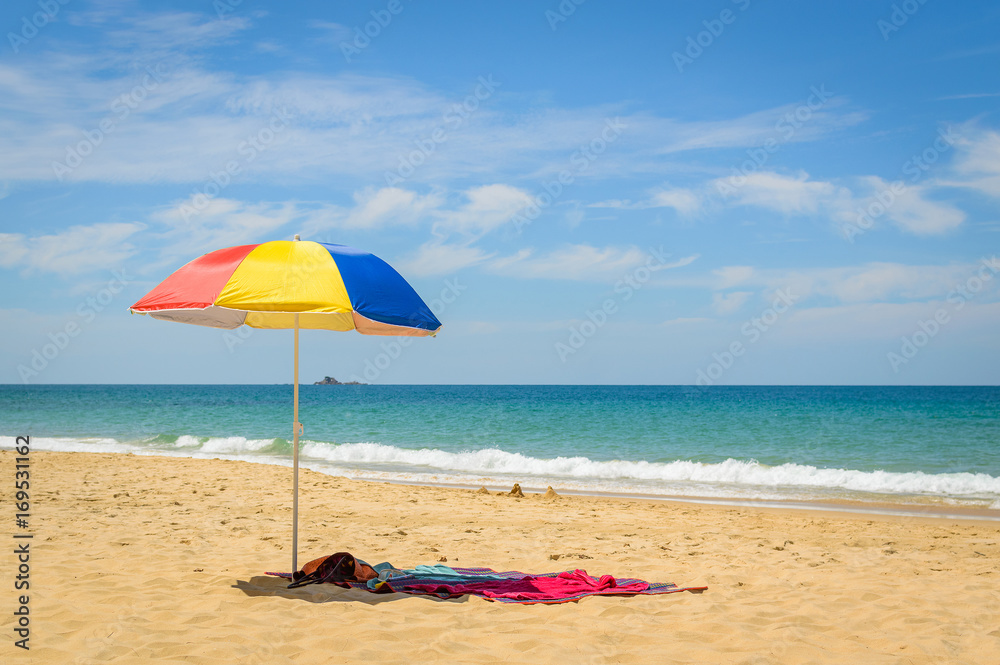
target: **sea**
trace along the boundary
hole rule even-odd
[[[528,492],[552,487],[560,493],[606,494],[740,505],[775,502],[792,507],[830,505],[877,512],[917,510],[930,515],[1000,514],[1000,387],[694,386],[303,385],[300,389],[301,466],[326,474],[378,481],[508,489],[516,482]],[[32,450],[89,452],[227,459],[291,466],[292,385],[4,385],[0,387],[0,448],[12,449],[16,436],[30,436]]]

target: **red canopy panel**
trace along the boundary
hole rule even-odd
[[[212,305],[236,269],[248,254],[260,244],[251,244],[222,249],[208,253],[190,262],[173,273],[134,305],[131,309],[137,312],[149,312],[163,310],[190,309],[203,309]]]

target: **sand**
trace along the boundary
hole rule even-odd
[[[323,584],[288,591],[283,581],[262,573],[290,568],[290,469],[228,461],[75,453],[32,453],[31,651],[14,648],[12,580],[4,579],[3,663],[94,663],[534,663],[1000,663],[1000,523],[736,508],[592,497],[499,496],[494,492],[362,482],[302,472],[300,562],[343,549],[372,563],[388,560],[401,567],[434,562],[537,572],[581,568],[589,572],[710,587],[705,592],[629,598],[595,597],[556,606],[497,604],[473,597],[450,601],[396,594],[380,596]],[[1,452],[0,467],[13,477],[14,453]],[[15,562],[7,546],[3,577],[14,578]],[[4,504],[13,514],[11,484],[4,480]]]

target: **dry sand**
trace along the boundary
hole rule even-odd
[[[518,663],[1000,663],[1000,524],[691,505],[596,497],[518,498],[454,489],[361,482],[302,472],[299,562],[344,549],[372,563],[388,561],[404,568],[446,559],[449,564],[535,572],[582,568],[589,572],[710,587],[706,592],[630,598],[595,597],[556,606],[497,604],[473,597],[449,601],[395,594],[382,596],[326,585],[292,590],[262,572],[290,568],[290,469],[257,464],[109,454],[32,453],[31,651],[13,648],[13,582],[4,578],[3,663],[98,663]],[[1,452],[0,469],[14,470],[13,452]],[[13,578],[14,558],[7,547],[3,577]],[[4,504],[12,514],[12,491],[6,488]]]

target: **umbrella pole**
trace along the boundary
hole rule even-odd
[[[297,563],[298,497],[299,453],[299,437],[300,427],[298,415],[299,399],[299,316],[297,312],[294,316],[294,395],[293,418],[293,525],[292,552],[292,572],[298,571]]]

